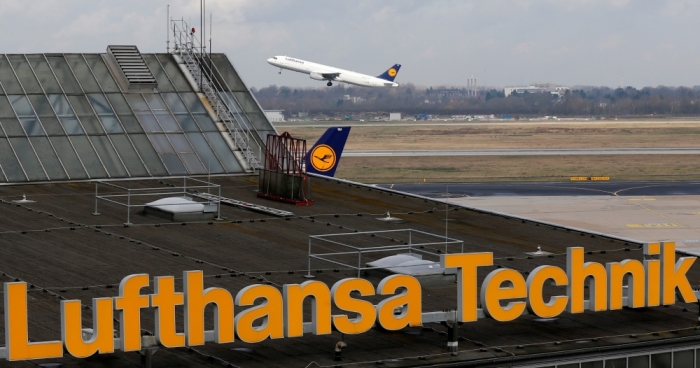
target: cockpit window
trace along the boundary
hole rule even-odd
[[[277,60],[277,57],[273,57],[274,60]]]

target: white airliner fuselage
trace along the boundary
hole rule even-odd
[[[333,81],[368,87],[398,87],[399,84],[393,82],[393,77],[395,77],[400,67],[398,64],[391,68],[383,75],[379,77],[375,77],[368,75],[302,60],[286,56],[275,56],[267,60],[268,63],[281,69],[286,69],[301,73],[309,74],[311,79],[322,81],[328,81],[327,85],[331,86]],[[388,79],[380,78],[386,75]]]

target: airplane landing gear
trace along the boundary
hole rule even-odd
[[[282,71],[282,69],[281,67],[278,73],[279,74],[281,75]]]
[[[327,84],[327,86],[330,86],[328,87],[332,86],[332,82],[329,81]]]

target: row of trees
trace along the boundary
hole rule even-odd
[[[546,115],[567,116],[634,116],[653,115],[676,116],[700,116],[700,86],[690,87],[649,87],[641,88],[575,87],[560,96],[543,93],[517,93],[506,97],[502,89],[481,89],[475,98],[451,94],[447,96],[434,92],[447,89],[445,87],[431,88],[419,87],[409,83],[393,89],[377,89],[340,85],[329,88],[295,88],[271,86],[252,91],[264,109],[280,109],[289,114],[301,111],[311,114],[339,114],[376,111],[400,112],[406,115],[421,114],[446,115],[487,115],[542,116]]]

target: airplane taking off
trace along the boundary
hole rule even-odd
[[[326,86],[332,86],[332,81],[342,82],[355,85],[369,87],[399,87],[398,83],[393,82],[401,66],[400,64],[396,64],[380,75],[376,77],[319,64],[298,59],[286,56],[276,56],[266,60],[269,64],[280,68],[280,75],[283,68],[302,73],[309,74],[311,79],[322,81],[328,81]]]

